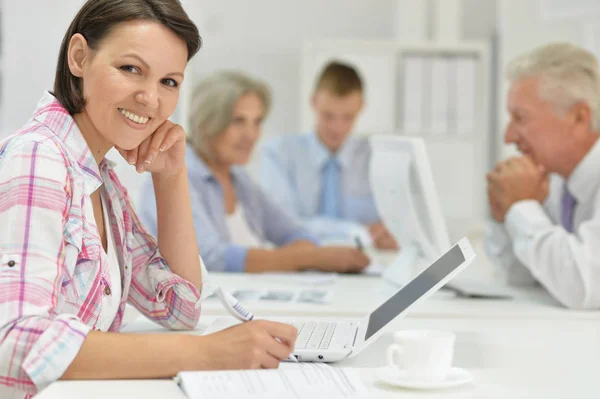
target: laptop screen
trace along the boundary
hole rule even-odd
[[[466,260],[459,245],[455,246],[415,278],[403,287],[394,295],[370,314],[365,340],[369,338],[397,316],[408,308],[417,300],[462,264]]]

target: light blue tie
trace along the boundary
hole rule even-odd
[[[324,165],[322,170],[321,189],[320,214],[323,216],[327,216],[333,218],[340,218],[341,189],[340,185],[340,166],[337,160],[332,157]]]

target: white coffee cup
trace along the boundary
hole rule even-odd
[[[414,380],[431,382],[443,380],[448,374],[452,366],[454,351],[454,345],[456,338],[455,334],[451,332],[428,330],[407,330],[405,331],[399,331],[394,333],[394,343],[387,348],[386,356],[388,365],[396,367],[405,373],[406,377]]]

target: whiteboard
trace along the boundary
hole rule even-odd
[[[303,62],[303,79],[301,90],[301,127],[304,132],[313,129],[313,113],[311,105],[311,99],[316,82],[326,64],[332,61],[340,61],[356,68],[363,81],[365,105],[354,127],[355,134],[393,133],[396,121],[395,108],[396,82],[396,56],[388,51],[379,53],[370,49],[361,51],[359,45],[355,50],[336,51],[329,48],[311,48],[305,51]]]

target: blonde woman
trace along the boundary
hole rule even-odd
[[[193,95],[191,110],[191,133],[186,158],[186,162],[191,190],[193,217],[199,250],[209,270],[237,272],[292,271],[307,269],[343,272],[358,272],[368,265],[369,259],[357,249],[342,247],[319,247],[316,239],[284,210],[277,205],[251,179],[244,169],[260,136],[263,121],[268,112],[271,102],[270,92],[265,84],[242,73],[231,71],[222,71],[208,77],[197,86]],[[141,200],[141,215],[148,228],[157,229],[156,207],[152,189],[148,181]],[[265,248],[268,243],[273,244],[275,248]]]

